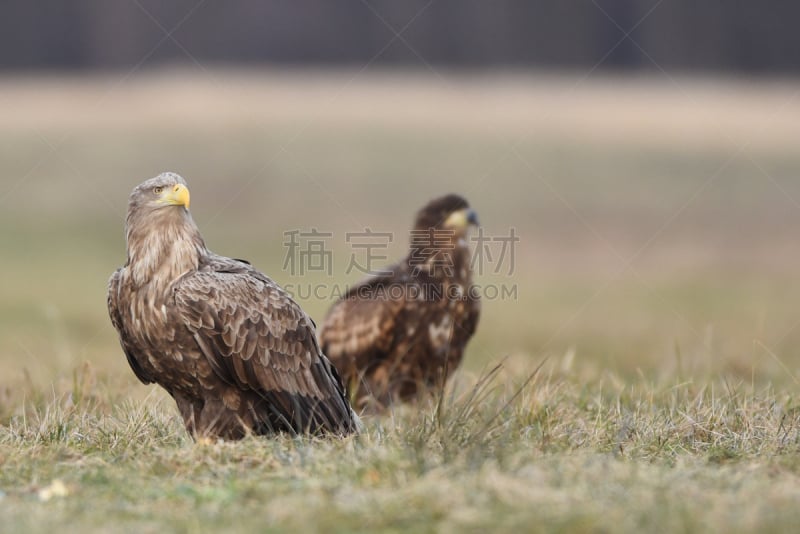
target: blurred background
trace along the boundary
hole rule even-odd
[[[137,183],[168,169],[184,175],[192,191],[192,212],[212,250],[248,260],[289,287],[351,284],[363,275],[347,268],[354,250],[345,235],[368,228],[396,236],[382,253],[393,261],[404,254],[414,212],[432,197],[452,191],[466,196],[478,212],[487,237],[519,236],[513,255],[498,266],[498,248],[475,279],[482,286],[505,287],[511,295],[484,294],[483,318],[463,364],[469,373],[506,356],[520,374],[549,355],[551,367],[576,378],[644,376],[656,381],[724,375],[740,381],[795,386],[800,364],[800,325],[797,230],[800,226],[800,36],[795,27],[800,7],[791,2],[717,2],[605,0],[463,2],[454,0],[321,2],[99,0],[71,2],[3,2],[0,39],[0,413],[9,413],[25,384],[57,390],[86,364],[103,383],[138,397],[148,393],[130,373],[105,310],[106,281],[125,260],[123,226],[128,193]],[[287,265],[287,232],[323,231],[332,268],[300,273]],[[330,304],[330,294],[304,291],[297,298],[319,324]]]

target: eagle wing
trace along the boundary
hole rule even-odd
[[[406,303],[406,286],[396,282],[394,275],[387,275],[372,278],[353,287],[338,301],[331,308],[323,324],[320,335],[323,350],[350,382],[359,371],[367,369],[388,356],[395,342],[397,328],[401,319],[400,315]]]
[[[469,339],[476,331],[480,316],[481,308],[481,304],[480,299],[476,298],[472,299],[469,299],[467,305],[468,308],[463,321],[457,325]]]
[[[353,431],[355,424],[338,375],[318,346],[311,320],[291,298],[269,278],[236,262],[236,269],[229,271],[196,272],[180,280],[174,288],[176,310],[218,377],[229,385],[252,392],[265,401],[266,408],[294,429],[322,429],[335,432]]]
[[[130,343],[128,337],[125,333],[124,323],[122,315],[123,311],[120,306],[122,298],[121,292],[122,288],[121,275],[122,269],[118,269],[112,274],[108,285],[107,304],[109,315],[112,323],[119,335],[119,340],[127,359],[129,365],[138,379],[145,384],[149,384],[156,381],[145,372],[134,357],[135,349]]]

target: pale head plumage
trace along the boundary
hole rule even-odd
[[[169,205],[159,201],[163,193],[168,191],[178,185],[188,189],[188,185],[184,179],[178,174],[171,172],[164,172],[155,177],[147,180],[136,186],[132,191],[129,197],[128,214],[129,216],[133,211],[144,215]]]
[[[175,276],[197,267],[199,256],[205,252],[205,245],[200,233],[189,212],[189,190],[186,182],[180,175],[170,172],[165,172],[138,185],[130,194],[126,222],[126,235],[128,255],[128,263],[135,283],[141,285],[155,279],[156,282],[172,280]]]

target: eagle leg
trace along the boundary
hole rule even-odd
[[[195,399],[190,399],[181,395],[176,393],[172,393],[184,422],[186,430],[194,439],[197,434],[197,425],[200,415],[202,412],[204,403]]]

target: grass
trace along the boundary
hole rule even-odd
[[[359,437],[330,441],[284,438],[196,446],[186,437],[171,405],[163,399],[138,404],[78,382],[70,395],[35,403],[0,432],[4,520],[18,529],[72,528],[88,529],[210,531],[233,526],[237,530],[314,530],[318,531],[433,530],[633,531],[638,530],[782,530],[797,519],[799,414],[796,397],[739,383],[655,384],[640,380],[628,383],[610,374],[581,385],[544,367],[526,387],[507,386],[508,377],[483,375],[484,381],[445,398],[443,405],[400,410],[386,419],[369,421],[367,431]],[[64,484],[64,495],[48,496],[54,480]]]
[[[0,78],[0,209],[0,522],[8,531],[369,531],[788,531],[797,523],[800,474],[798,381],[800,365],[796,227],[800,226],[799,104],[791,99],[797,84],[679,79],[680,88],[642,79],[591,79],[573,91],[573,79],[548,76],[447,77],[452,83],[416,74],[363,74],[347,86],[348,74],[215,71],[208,75],[183,72],[144,73],[117,87],[112,78]],[[454,384],[440,403],[400,408],[389,417],[367,419],[364,435],[343,440],[257,439],[197,446],[186,436],[172,401],[162,391],[137,383],[122,355],[105,311],[105,284],[111,271],[125,260],[121,224],[131,186],[167,168],[184,173],[192,190],[192,211],[213,251],[248,259],[283,284],[346,284],[359,277],[345,272],[350,254],[343,235],[367,227],[398,232],[386,255],[402,255],[411,214],[429,197],[448,191],[461,191],[473,202],[489,235],[504,235],[512,226],[521,238],[513,272],[481,272],[478,283],[516,286],[514,299],[485,299],[480,326]],[[284,270],[283,231],[315,227],[332,232],[333,276],[318,272],[300,276]],[[316,320],[324,316],[329,300],[306,295],[300,303]]]

